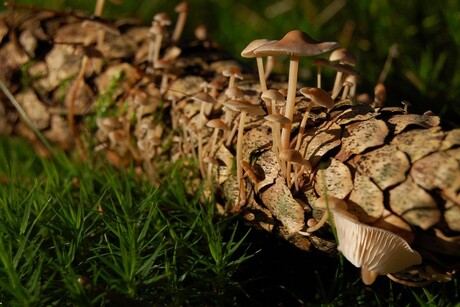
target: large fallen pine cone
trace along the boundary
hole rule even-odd
[[[257,78],[202,35],[190,43],[177,43],[177,38],[172,39],[165,13],[156,14],[151,28],[123,20],[113,23],[102,20],[91,20],[80,14],[25,10],[4,12],[0,20],[0,76],[35,126],[53,146],[69,151],[79,150],[81,154],[90,151],[102,152],[113,165],[125,167],[133,163],[141,176],[146,175],[155,185],[163,162],[191,159],[197,163],[200,174],[190,179],[204,181],[206,186],[205,197],[213,193],[224,212],[238,213],[253,227],[275,233],[304,250],[316,249],[331,254],[337,253],[337,244],[330,227],[322,226],[330,209],[337,224],[350,223],[367,231],[364,250],[387,244],[389,250],[397,244],[417,254],[407,264],[389,271],[364,267],[363,274],[386,274],[394,280],[410,285],[422,285],[434,281],[449,281],[460,265],[460,129],[445,131],[440,126],[440,119],[429,111],[422,115],[408,113],[406,108],[381,106],[384,96],[381,87],[374,100],[360,100],[355,93],[353,79],[340,77],[337,85],[329,92],[312,87],[299,91],[305,96],[297,97],[297,85],[282,93],[288,84],[269,78],[267,92]],[[21,135],[31,141],[43,155],[49,151],[19,114],[6,96],[0,96],[0,135]],[[304,39],[306,44],[322,46],[312,54],[333,50],[338,44],[316,42],[300,31],[292,31],[295,38],[287,37],[294,50],[266,51],[283,41],[261,41],[251,56],[275,55],[279,52],[299,57],[305,49],[298,48],[296,39]],[[333,57],[315,62],[339,71],[341,76],[354,74],[354,70],[345,63],[333,63]],[[324,199],[327,207],[336,200],[344,202],[347,208],[336,214],[333,208],[324,209]],[[385,244],[378,240],[389,233],[395,234]],[[287,111],[290,101],[296,102],[291,116]],[[315,101],[322,95],[330,100],[329,104]],[[344,253],[344,244],[358,244],[354,242],[339,242]],[[342,213],[348,222],[339,222]]]

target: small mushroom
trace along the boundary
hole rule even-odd
[[[308,104],[307,109],[304,114],[302,121],[300,125],[299,132],[297,137],[296,150],[299,150],[302,140],[305,129],[311,110],[313,106],[317,106],[324,107],[330,110],[334,105],[333,99],[331,97],[327,92],[320,88],[309,87],[305,87],[300,89],[300,93],[311,100]]]
[[[286,102],[286,109],[284,115],[292,121],[295,107],[295,103],[299,58],[302,56],[313,56],[330,51],[338,47],[338,42],[320,42],[315,40],[305,33],[299,30],[294,30],[289,32],[281,39],[273,43],[263,45],[254,50],[255,55],[265,56],[286,55],[290,55],[290,63],[288,83],[288,90]],[[290,143],[290,139],[291,126],[286,126],[282,132],[282,144],[285,149],[289,148]]]
[[[187,2],[184,1],[175,6],[175,12],[179,14],[173,33],[171,39],[173,43],[177,43],[179,40],[185,26],[186,21],[189,7]]]
[[[369,285],[373,283],[378,275],[386,275],[404,270],[411,266],[419,264],[423,261],[418,252],[413,250],[405,240],[389,231],[371,226],[361,223],[352,215],[345,210],[340,210],[332,209],[332,213],[339,243],[338,248],[347,260],[357,267],[361,267],[361,276],[364,284]]]
[[[278,108],[278,106],[280,102],[284,105],[285,103],[285,99],[283,95],[278,91],[273,89],[269,89],[271,90],[264,91],[261,96],[261,99],[265,102],[267,109],[268,114],[275,114],[279,113]]]
[[[222,75],[226,77],[229,77],[228,89],[235,87],[235,79],[237,78],[241,80],[243,79],[243,76],[239,67],[235,66],[232,66],[222,71]]]
[[[406,269],[411,266],[419,264],[423,261],[418,252],[413,250],[405,240],[389,231],[361,223],[357,218],[347,211],[347,205],[345,201],[331,196],[322,196],[316,200],[315,206],[327,209],[320,222],[315,226],[307,229],[307,234],[320,228],[328,218],[328,212],[332,213],[338,241],[338,250],[341,251],[345,258],[357,267],[361,268],[361,274],[363,282],[367,285],[372,284],[378,275],[384,275],[401,271]]]
[[[377,84],[374,88],[374,106],[377,107],[381,107],[383,106],[386,99],[387,93],[386,89],[383,83],[377,83]]]
[[[329,61],[334,62],[338,62],[341,64],[345,64],[355,66],[357,61],[355,55],[350,51],[344,48],[340,48],[335,50],[330,54]],[[341,71],[337,71],[337,72],[332,92],[332,96],[338,95],[339,90],[340,91],[342,80],[342,76],[343,72]]]
[[[258,39],[251,42],[245,47],[241,53],[241,56],[247,58],[256,58],[259,77],[259,80],[261,87],[262,92],[266,91],[267,89],[266,79],[264,69],[263,60],[261,56],[255,54],[254,51],[257,48],[265,44],[272,43],[276,40]]]
[[[322,84],[321,79],[321,70],[322,66],[326,66],[330,65],[330,63],[327,59],[321,58],[317,58],[312,60],[313,64],[317,66],[317,87],[320,88],[321,88]]]

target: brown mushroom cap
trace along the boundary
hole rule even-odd
[[[248,44],[242,51],[241,54],[242,57],[247,58],[251,58],[256,57],[261,55],[256,55],[254,52],[255,49],[265,44],[267,44],[275,42],[277,40],[260,39],[256,39]]]
[[[248,101],[244,100],[231,99],[233,100],[229,100],[222,103],[223,105],[231,110],[236,112],[240,112],[245,111],[253,115],[264,115],[265,113],[261,107],[260,109],[260,106],[252,104]]]
[[[221,119],[217,118],[215,119],[213,119],[207,122],[206,126],[212,128],[216,128],[222,130],[230,130],[229,128]]]
[[[332,63],[329,67],[330,67],[339,72],[341,72],[350,75],[358,75],[358,72],[353,68],[349,65],[345,64]]]
[[[355,55],[350,51],[344,48],[340,48],[335,50],[330,54],[329,61],[338,61],[343,64],[355,65],[357,61]]]
[[[234,76],[234,77],[239,79],[243,79],[243,74],[242,76],[241,70],[239,67],[235,66],[230,66],[232,67],[227,68],[222,71],[222,75],[226,77],[229,77]]]
[[[298,150],[290,149],[284,149],[280,151],[279,155],[279,159],[283,161],[295,163],[299,164],[303,164],[305,160],[303,159],[302,155]]]
[[[254,50],[254,54],[262,56],[287,55],[304,56],[312,56],[324,53],[332,50],[338,47],[338,42],[323,42],[317,41],[312,38],[305,32],[298,30],[293,30],[289,32],[281,39],[272,43],[262,45]]]
[[[154,23],[158,23],[162,26],[166,26],[171,25],[171,20],[168,14],[163,12],[161,12],[156,14],[155,13],[153,20]]]
[[[285,101],[285,97],[278,91],[273,89],[269,89],[271,90],[264,91],[261,96],[261,99],[265,102],[270,101],[268,102],[275,101],[283,102]]]
[[[324,107],[328,109],[331,109],[334,105],[334,103],[331,97],[327,92],[322,89],[314,87],[305,87],[300,89],[300,93],[305,96],[311,99],[316,105]]]
[[[200,92],[191,97],[193,98],[192,99],[200,101],[211,104],[216,103],[216,100],[209,94],[205,92]]]
[[[292,124],[291,120],[290,120],[286,117],[284,115],[280,114],[276,113],[278,114],[271,114],[264,117],[267,121],[282,124],[280,125]]]

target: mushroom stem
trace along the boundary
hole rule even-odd
[[[362,280],[365,285],[372,285],[375,281],[378,276],[378,273],[374,271],[368,269],[367,266],[363,266],[361,269],[361,276]]]
[[[102,14],[104,8],[105,2],[105,0],[97,0],[94,13],[95,16],[100,17]]]
[[[288,91],[286,101],[285,113],[284,116],[293,121],[293,117],[295,106],[296,89],[297,83],[298,72],[299,56],[292,55],[290,59],[290,63],[288,83]],[[292,126],[292,122],[291,124],[287,124],[283,127],[281,136],[282,146],[283,149],[289,149],[290,145],[290,134]]]
[[[237,142],[236,160],[237,164],[237,179],[239,187],[239,192],[240,190],[238,205],[246,201],[244,195],[240,195],[244,193],[245,189],[243,181],[243,169],[241,164],[243,160],[242,153],[243,155],[243,144],[244,126],[246,118],[246,114],[247,112],[243,110],[241,113],[240,118],[238,131]]]
[[[186,21],[188,13],[188,6],[186,2],[182,2],[176,7],[176,11],[180,12],[179,13],[179,14],[171,39],[173,43],[177,43],[179,40],[182,34]]]
[[[264,69],[263,58],[261,57],[257,57],[256,59],[257,63],[259,78],[260,83],[262,92],[266,91],[267,89],[266,79]]]
[[[304,114],[301,122],[298,135],[295,149],[298,150],[300,149],[301,144],[304,132],[305,132],[306,125],[312,108],[314,104],[312,101],[310,101]]]
[[[342,86],[342,79],[343,73],[339,71],[338,71],[336,75],[335,82],[334,80],[334,85],[332,91],[332,99],[334,100],[338,95]]]

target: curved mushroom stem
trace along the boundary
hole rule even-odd
[[[414,287],[424,287],[430,285],[435,280],[417,281],[413,281],[403,280],[399,278],[398,278],[390,273],[389,272],[386,276],[393,281],[399,283],[403,285]]]
[[[257,57],[256,59],[257,63],[259,78],[260,83],[261,87],[261,91],[263,92],[267,90],[267,87],[265,75],[263,61],[262,57]]]
[[[321,219],[315,226],[307,228],[306,233],[311,233],[319,229],[325,224],[328,219],[329,215],[328,211],[327,209],[324,213],[324,214]]]
[[[272,71],[275,64],[275,58],[272,56],[267,56],[265,68],[265,72],[264,75],[266,80],[268,79]]]
[[[342,72],[338,71],[336,75],[336,76],[332,92],[332,99],[334,100],[338,95],[342,87],[343,82],[342,78],[343,74]]]
[[[309,115],[314,104],[311,100],[310,103],[308,105],[303,117],[299,128],[299,132],[297,138],[296,146],[295,149],[298,150],[300,149],[301,144],[305,130],[308,118],[309,118]]]

